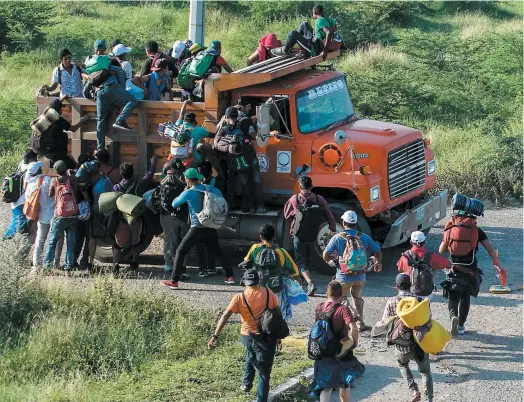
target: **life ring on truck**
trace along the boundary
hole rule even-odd
[[[315,252],[310,256],[312,265],[317,271],[325,274],[332,275],[336,273],[334,269],[327,264],[322,258],[322,254],[330,239],[329,232],[329,223],[326,217],[324,221],[320,224],[315,245]],[[358,218],[357,223],[357,227],[359,231],[368,235],[371,236],[371,231],[364,215],[354,205],[339,203],[327,203],[336,220],[336,233],[342,232],[343,228],[341,221],[341,217],[344,212],[350,209],[355,210]]]

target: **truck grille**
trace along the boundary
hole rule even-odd
[[[388,156],[388,175],[389,193],[391,200],[411,191],[416,188],[423,186],[425,182],[425,161],[424,144],[422,140],[418,140],[409,144],[405,145],[390,152]]]

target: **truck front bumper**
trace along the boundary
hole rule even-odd
[[[447,196],[448,192],[446,190],[435,196],[428,198],[412,209],[405,211],[393,224],[382,246],[383,248],[392,247],[405,242],[409,240],[412,232],[417,231],[423,231],[430,228],[446,216]]]

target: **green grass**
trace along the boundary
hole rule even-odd
[[[346,73],[356,110],[361,116],[418,127],[430,139],[437,155],[439,187],[501,201],[507,196],[521,196],[522,174],[522,27],[523,5],[517,2],[339,2],[325,4],[339,23],[343,36],[352,49],[335,64]],[[34,93],[39,86],[49,80],[58,49],[66,45],[79,61],[89,54],[94,40],[120,38],[133,48],[130,60],[137,71],[144,56],[143,47],[148,40],[155,38],[165,50],[176,40],[187,37],[188,9],[183,2],[158,3],[76,2],[55,3],[55,15],[41,28],[45,38],[19,54],[3,53],[0,62],[0,147],[9,157],[0,163],[0,173],[5,174],[15,162],[29,136],[29,121],[35,116]],[[297,4],[283,2],[251,5],[247,2],[235,3],[208,3],[206,10],[206,41],[219,38],[223,44],[223,55],[234,68],[243,67],[248,55],[254,50],[258,38],[268,32],[275,32],[281,39],[304,18],[293,13],[307,13],[312,3]]]
[[[217,313],[182,303],[174,296],[158,290],[157,283],[141,281],[139,286],[110,278],[100,278],[83,282],[51,281],[44,277],[28,278],[7,255],[12,255],[11,246],[2,246],[0,273],[0,317],[2,324],[0,331],[0,400],[7,401],[140,401],[174,400],[181,401],[249,401],[253,396],[238,393],[244,366],[244,352],[239,342],[239,324],[230,324],[221,335],[219,348],[212,351],[207,350],[207,342],[216,322]],[[272,383],[274,385],[312,365],[307,358],[303,341],[291,341],[284,345],[283,354],[276,358]]]

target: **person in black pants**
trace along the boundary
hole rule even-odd
[[[445,236],[439,248],[439,253],[444,253],[450,250],[450,259],[452,267],[445,281],[441,282],[444,291],[443,296],[448,299],[448,306],[451,322],[451,335],[455,337],[465,333],[465,323],[467,319],[470,307],[470,297],[478,295],[480,285],[482,281],[482,272],[478,267],[477,255],[478,251],[478,245],[481,243],[488,253],[492,260],[494,265],[500,266],[498,254],[489,241],[487,236],[483,230],[475,226],[478,231],[478,242],[471,252],[465,256],[454,256],[449,248],[450,244],[449,238]],[[461,212],[457,215],[466,217],[466,214]],[[476,220],[475,216],[467,215],[471,219]]]
[[[205,191],[221,194],[219,190],[211,186],[205,186],[202,184],[203,176],[194,168],[185,170],[184,175],[188,189],[184,190],[179,196],[175,198],[172,204],[173,208],[175,209],[187,203],[189,207],[191,226],[188,232],[184,237],[177,250],[174,261],[174,268],[171,280],[163,280],[159,283],[172,289],[177,289],[180,277],[183,272],[183,262],[187,254],[192,248],[200,243],[204,243],[207,250],[207,270],[214,270],[216,257],[220,258],[226,277],[225,283],[231,285],[235,284],[233,271],[227,257],[222,251],[218,242],[217,230],[212,228],[202,226],[198,218],[197,214],[202,211],[204,195]],[[200,266],[201,273],[206,267]]]

